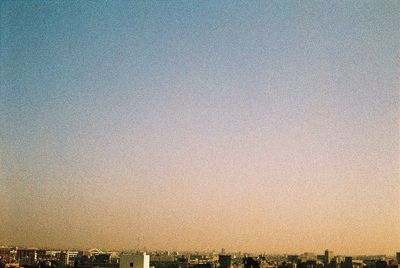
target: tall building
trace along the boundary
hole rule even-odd
[[[231,256],[229,255],[224,255],[220,254],[218,259],[220,268],[230,268],[232,263],[231,260]]]
[[[333,251],[329,251],[328,249],[326,250],[325,251],[325,258],[324,260],[326,265],[330,264],[334,256],[333,255]]]
[[[138,253],[134,254],[121,254],[120,257],[120,268],[149,268],[150,266],[150,256],[145,253]]]

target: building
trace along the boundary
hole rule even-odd
[[[299,256],[297,255],[288,255],[287,258],[288,262],[292,263],[293,264],[297,264],[299,261]]]
[[[107,264],[111,263],[111,254],[107,253],[100,253],[102,254],[98,254],[94,256],[93,257],[93,263],[98,264]]]
[[[35,266],[37,260],[37,256],[35,252],[35,254],[31,256],[28,256],[24,257],[19,260],[19,265],[22,266]]]
[[[376,268],[387,268],[387,266],[388,266],[386,261],[384,260],[377,260],[376,263]]]
[[[328,249],[326,250],[325,251],[325,256],[324,261],[326,265],[330,264],[334,256],[333,253],[333,251],[329,251]]]
[[[64,252],[60,252],[59,263],[59,267],[69,267],[74,266],[75,259],[79,253],[78,251],[62,251]]]
[[[399,265],[400,263],[400,252],[396,252],[396,258]]]
[[[120,260],[119,267],[122,268],[150,268],[150,256],[145,253],[136,253],[134,254],[121,254],[120,256]]]
[[[69,265],[69,261],[67,252],[61,252],[59,258],[59,265],[57,266],[62,267],[67,267]]]
[[[330,267],[333,268],[342,268],[342,262],[344,262],[344,257],[340,256],[335,256],[331,261]]]
[[[218,260],[220,268],[230,268],[232,264],[231,256],[229,255],[221,255],[221,253],[218,257]]]
[[[17,249],[16,259],[19,261],[23,259],[27,259],[28,258],[35,262],[37,259],[37,249],[31,248],[27,249]]]
[[[4,260],[9,261],[11,257],[11,249],[7,247],[0,247],[0,259]]]
[[[345,257],[344,263],[343,264],[343,268],[353,268],[353,262],[352,257]]]
[[[304,263],[306,268],[316,268],[317,266],[317,261],[315,260],[308,260]]]
[[[258,261],[252,257],[247,257],[243,258],[243,260],[244,268],[260,268],[260,265]]]
[[[310,252],[306,252],[300,255],[300,260],[301,262],[305,262],[309,260],[316,260],[317,258],[317,257],[314,253]]]
[[[316,258],[316,260],[320,262],[325,263],[325,255],[317,255]]]
[[[42,249],[37,249],[39,250],[36,250],[37,255],[37,259],[39,260],[43,260],[46,259],[46,250]]]
[[[32,266],[36,264],[37,258],[37,250],[39,250],[34,248],[31,248],[27,249],[18,249],[17,251],[16,258],[19,262],[20,266]]]

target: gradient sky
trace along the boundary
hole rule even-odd
[[[1,1],[0,175],[0,244],[59,247],[137,248],[194,250],[211,249],[297,253],[308,251],[322,252],[326,247],[342,254],[375,253],[393,253],[400,250],[399,44],[400,36],[400,1],[142,1]]]

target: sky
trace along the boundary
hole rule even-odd
[[[216,250],[281,253],[321,252],[327,248],[342,254],[393,253],[400,250],[400,178],[399,79],[400,1],[287,1],[0,1],[0,58],[0,244],[45,247],[136,249]]]

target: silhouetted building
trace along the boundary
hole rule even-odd
[[[387,268],[388,266],[386,261],[384,260],[378,260],[377,262],[376,260],[375,267],[378,268]]]
[[[393,259],[389,261],[388,264],[388,268],[399,268],[400,265],[399,264],[397,260],[395,259]]]
[[[258,261],[252,257],[245,257],[243,260],[244,268],[260,268],[260,265]]]
[[[334,268],[341,268],[341,263],[338,258],[335,258],[335,257],[331,260],[331,264],[330,262],[329,267]]]
[[[98,254],[94,256],[94,258],[93,263],[98,264],[107,264],[111,262],[111,254],[103,253],[99,254]]]
[[[74,263],[74,267],[77,268],[82,268],[91,267],[92,262],[89,256],[85,255],[80,252],[76,257]]]
[[[325,255],[324,262],[326,265],[330,264],[334,256],[333,255],[333,251],[329,251],[328,249],[326,250],[325,251]]]
[[[220,267],[221,268],[230,268],[232,264],[231,256],[229,255],[219,255],[218,260]]]
[[[297,263],[299,260],[299,256],[297,255],[288,255],[287,258],[288,261],[292,263]]]
[[[352,257],[345,257],[344,263],[343,264],[343,268],[353,268],[353,264]]]
[[[317,266],[317,261],[315,260],[307,260],[306,263],[306,268],[316,268]]]
[[[309,260],[316,260],[317,258],[315,254],[311,252],[306,252],[300,255],[300,262],[304,262],[304,263]]]

